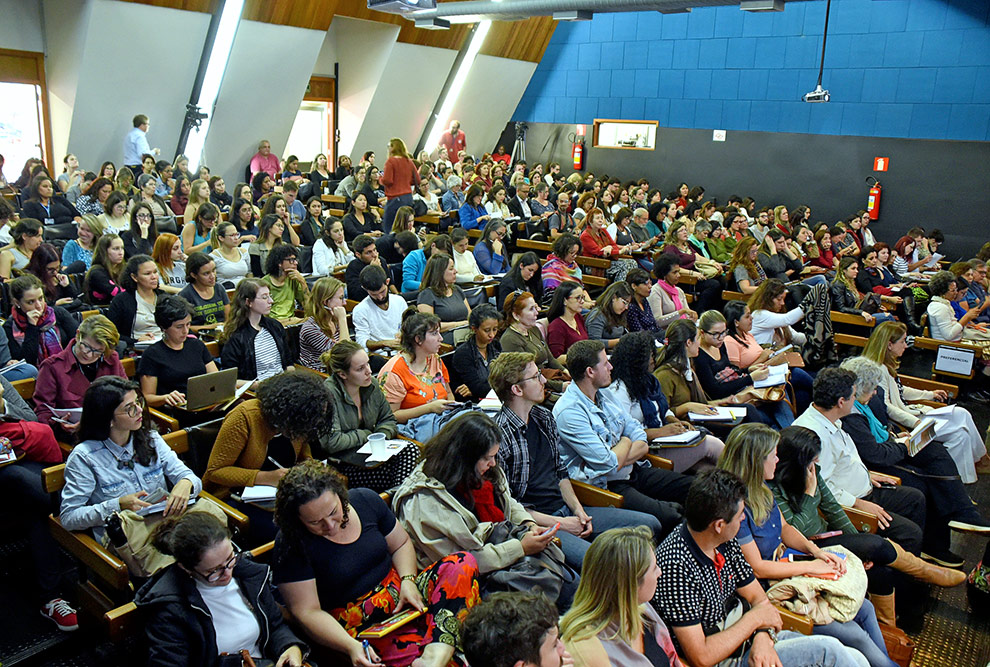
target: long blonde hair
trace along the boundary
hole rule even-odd
[[[742,479],[747,488],[748,496],[745,504],[750,509],[754,522],[759,525],[763,524],[768,518],[773,505],[773,495],[764,477],[764,464],[767,458],[776,448],[780,438],[779,433],[764,424],[750,423],[734,427],[725,443],[725,448],[719,458],[717,467],[735,474]]]
[[[651,530],[644,526],[613,528],[598,536],[591,544],[583,560],[580,582],[571,607],[560,623],[560,637],[567,643],[594,637],[611,624],[617,625],[616,635],[629,644],[643,633],[642,611],[638,596],[639,584],[655,559]]]
[[[317,280],[312,287],[306,309],[307,316],[313,318],[320,329],[327,334],[337,331],[337,324],[331,312],[324,307],[325,301],[331,298],[340,290],[344,288],[344,283],[334,277],[326,276]]]
[[[896,378],[900,362],[899,358],[893,355],[889,348],[890,343],[899,340],[907,334],[907,328],[905,324],[894,321],[887,321],[876,326],[870,336],[861,356],[885,366],[892,376]]]

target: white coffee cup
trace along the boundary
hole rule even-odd
[[[368,436],[367,441],[371,446],[372,456],[379,458],[385,456],[387,453],[388,447],[385,434],[381,433],[373,433]]]

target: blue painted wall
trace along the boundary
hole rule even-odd
[[[817,82],[825,1],[788,2],[783,13],[749,13],[734,7],[702,8],[687,14],[665,15],[653,12],[596,15],[591,22],[560,22],[512,120],[551,123],[589,123],[595,118],[652,119],[667,127],[961,140],[990,140],[990,3],[985,0],[836,0],[832,2],[823,86],[831,91],[831,104],[809,104],[799,101]]]

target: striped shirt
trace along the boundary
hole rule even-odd
[[[255,337],[254,344],[257,376],[257,380],[260,381],[276,375],[284,370],[282,366],[281,359],[276,343],[274,339],[266,328],[262,328]]]

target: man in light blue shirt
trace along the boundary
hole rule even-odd
[[[553,409],[560,436],[560,455],[570,478],[608,489],[625,497],[623,508],[653,514],[661,523],[665,535],[681,522],[683,510],[681,505],[690,485],[690,478],[678,473],[653,467],[643,460],[649,451],[644,427],[624,413],[606,393],[599,391],[611,384],[611,368],[602,341],[585,339],[574,344],[567,352],[567,365],[572,381]]]
[[[146,135],[150,124],[147,115],[139,114],[133,118],[133,129],[126,135],[123,146],[124,160],[124,165],[128,167],[136,174],[141,174],[142,155],[149,154],[157,156],[161,151],[157,148],[152,149],[149,144]]]

